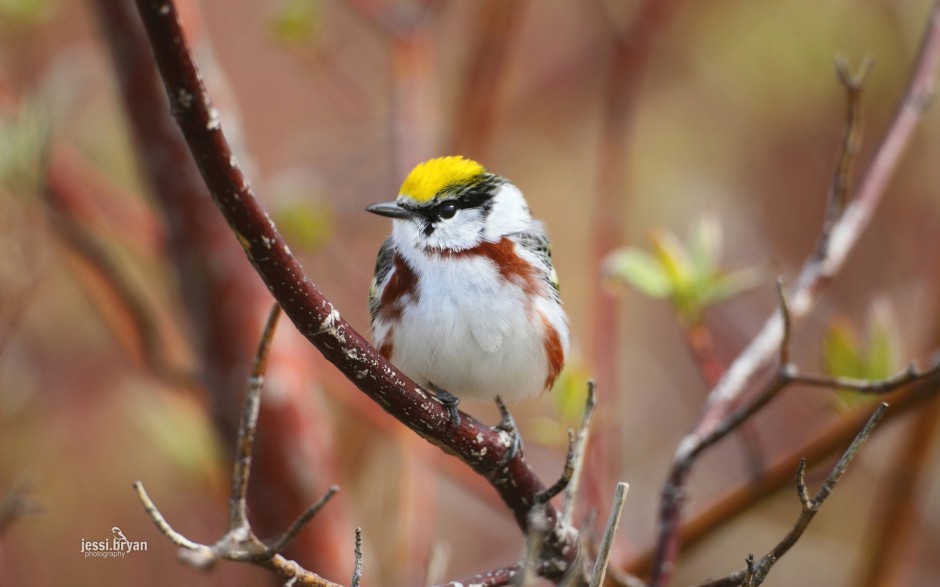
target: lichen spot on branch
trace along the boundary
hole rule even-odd
[[[193,103],[195,97],[187,89],[182,87],[177,89],[175,103],[176,107],[185,110],[189,110]]]
[[[345,343],[346,341],[345,337],[338,325],[341,320],[340,313],[330,304],[328,304],[330,311],[321,323],[315,333],[316,335],[327,334],[341,343]]]
[[[216,108],[212,107],[209,111],[209,119],[206,126],[207,130],[216,131],[220,129],[221,125],[219,113]]]

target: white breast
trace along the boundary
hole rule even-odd
[[[404,257],[419,278],[416,298],[403,309],[400,322],[392,327],[378,319],[374,329],[377,344],[391,333],[393,347],[391,361],[420,384],[431,383],[465,399],[493,399],[498,395],[508,402],[544,392],[548,369],[542,315],[547,314],[548,323],[565,328],[560,334],[566,351],[568,335],[563,313],[557,303],[527,303],[522,289],[518,284],[506,281],[489,258],[478,256],[451,258],[436,255],[432,258],[422,251],[411,251]]]

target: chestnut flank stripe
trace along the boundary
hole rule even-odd
[[[404,298],[409,295],[416,301],[418,297],[417,277],[413,269],[397,252],[393,259],[394,270],[382,294],[379,312],[379,317],[388,322],[397,322],[403,311]]]
[[[563,346],[562,346],[558,332],[550,323],[544,314],[540,314],[541,319],[545,330],[544,345],[548,366],[548,373],[545,383],[545,389],[549,390],[552,386],[563,368],[565,359]]]

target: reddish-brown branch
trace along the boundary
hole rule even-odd
[[[805,478],[806,460],[802,458],[797,469],[796,489],[801,505],[801,511],[790,531],[764,556],[756,562],[750,552],[746,557],[746,567],[723,578],[707,581],[698,587],[756,587],[762,584],[775,564],[798,542],[814,518],[845,472],[848,466],[871,435],[875,427],[884,417],[888,404],[882,403],[876,409],[869,419],[828,475],[822,487],[810,498]]]
[[[919,524],[919,510],[923,505],[928,474],[934,467],[930,449],[937,434],[938,420],[940,416],[940,395],[935,395],[913,415],[913,424],[905,430],[896,459],[892,459],[887,473],[872,530],[868,533],[867,548],[868,556],[863,557],[857,584],[863,587],[879,587],[903,583],[904,568],[912,561],[912,550]],[[934,325],[933,341],[940,340],[940,322]]]
[[[143,174],[164,221],[168,256],[177,275],[184,322],[191,328],[201,381],[211,400],[213,421],[226,446],[232,446],[238,424],[238,401],[231,401],[240,391],[254,351],[256,330],[271,300],[231,237],[231,231],[217,211],[187,145],[166,107],[166,96],[143,28],[131,0],[98,0],[92,3],[107,40]],[[248,494],[258,531],[269,534],[286,526],[297,512],[316,499],[331,480],[329,421],[310,406],[309,381],[316,376],[309,360],[296,358],[296,345],[280,344],[271,358],[271,370],[284,385],[279,389],[281,401],[265,403],[261,412],[262,423],[257,441],[259,473],[269,481]],[[318,521],[319,533],[304,532],[292,546],[290,553],[329,576],[345,573],[350,557],[340,539],[349,536],[340,507],[332,507]]]
[[[602,98],[596,192],[593,204],[593,219],[592,266],[595,273],[592,279],[592,340],[590,354],[599,391],[599,403],[615,408],[623,390],[618,377],[618,365],[622,359],[619,333],[621,325],[619,301],[603,287],[599,272],[607,255],[622,243],[627,197],[627,152],[648,62],[654,45],[678,3],[674,0],[646,0],[635,10],[628,31],[620,32],[614,23],[608,23],[613,30],[613,47],[606,73]],[[611,426],[595,436],[593,451],[587,464],[585,484],[589,496],[588,503],[596,505],[610,501],[600,493],[614,484],[606,476],[616,458],[617,427]]]
[[[879,587],[903,583],[900,577],[904,564],[910,560],[911,539],[918,523],[918,511],[924,497],[925,481],[924,476],[933,463],[929,460],[931,441],[935,436],[940,415],[940,396],[936,395],[920,408],[910,429],[906,431],[900,453],[892,463],[885,478],[887,486],[879,501],[881,505],[877,520],[869,534],[868,556],[861,558],[867,562],[858,583],[861,587]]]
[[[485,0],[480,6],[475,25],[469,62],[464,77],[458,103],[454,110],[449,152],[466,155],[476,159],[484,159],[486,146],[496,122],[503,88],[507,79],[506,72],[510,61],[509,55],[520,36],[518,26],[528,3],[524,0]]]
[[[701,320],[683,327],[688,347],[697,365],[705,384],[710,388],[717,383],[724,371],[724,365],[717,355],[714,345],[714,340],[708,326]]]
[[[141,293],[128,279],[107,249],[86,226],[83,221],[87,218],[81,211],[82,204],[87,204],[81,194],[77,194],[83,187],[71,173],[56,160],[50,165],[46,175],[44,195],[49,212],[50,223],[53,230],[92,273],[106,292],[101,312],[110,314],[122,323],[115,326],[115,337],[120,341],[124,333],[133,339],[128,350],[132,356],[137,355],[154,375],[172,385],[194,389],[197,385],[191,376],[172,364],[165,352],[166,337],[157,320],[153,310],[142,297]]]
[[[442,449],[459,457],[491,483],[512,512],[520,527],[527,528],[527,516],[535,498],[544,488],[519,451],[505,464],[501,464],[511,445],[505,433],[483,425],[465,414],[457,427],[453,426],[444,407],[384,359],[348,324],[308,277],[255,197],[234,156],[222,131],[219,116],[204,87],[185,38],[172,2],[139,0],[137,4],[149,36],[174,114],[214,200],[258,273],[299,331],[356,386],[404,424]],[[552,529],[545,538],[543,555],[558,565],[546,571],[557,577],[573,561],[578,549],[576,532],[560,525],[555,507],[547,506],[546,516]]]
[[[711,504],[705,506],[700,513],[682,523],[680,530],[680,547],[682,551],[700,544],[715,532],[746,512],[753,506],[784,488],[789,487],[794,471],[803,457],[807,460],[808,467],[813,467],[829,459],[855,436],[870,415],[866,409],[861,408],[851,414],[838,419],[807,440],[778,457],[755,478],[731,490]],[[886,420],[896,419],[916,409],[923,409],[925,403],[935,397],[940,382],[940,378],[934,377],[925,380],[909,389],[898,391],[884,398],[892,407],[885,415]],[[623,568],[629,573],[642,576],[649,573],[654,553],[648,550],[628,562]]]

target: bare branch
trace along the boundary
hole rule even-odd
[[[823,246],[818,247],[805,263],[788,298],[786,320],[800,318],[808,312],[825,286],[841,267],[873,215],[884,194],[887,184],[911,138],[930,96],[940,56],[940,0],[932,7],[918,58],[894,119],[846,209],[831,226]],[[669,583],[678,549],[678,531],[684,497],[684,488],[696,456],[770,401],[787,383],[786,370],[780,370],[756,397],[745,406],[732,410],[751,378],[776,354],[786,358],[788,353],[780,348],[785,336],[785,315],[773,315],[765,324],[761,331],[735,360],[709,395],[697,424],[680,442],[673,460],[673,465],[662,492],[657,543],[652,570],[652,586],[661,587]]]
[[[587,444],[590,436],[590,429],[596,406],[596,383],[590,379],[587,383],[587,396],[584,410],[574,446],[574,453],[572,465],[573,474],[564,497],[562,509],[562,522],[567,525],[571,524],[576,500],[581,481]]]
[[[288,316],[302,334],[358,388],[400,421],[434,444],[457,456],[489,481],[512,512],[519,526],[528,531],[528,512],[544,486],[519,453],[502,466],[498,466],[511,448],[501,442],[500,433],[464,414],[457,428],[449,427],[447,411],[437,401],[389,363],[351,327],[308,277],[257,200],[223,133],[219,115],[206,91],[182,30],[175,7],[171,1],[136,0],[170,100],[172,110],[218,207],[236,235],[246,254]],[[577,532],[548,532],[542,555],[553,563],[539,568],[560,577],[577,555]],[[559,523],[557,509],[546,503],[545,515],[553,528]]]
[[[196,568],[207,569],[224,560],[247,562],[272,570],[292,585],[327,587],[340,587],[278,554],[320,510],[339,489],[334,486],[319,500],[294,521],[288,529],[270,545],[266,545],[255,536],[247,516],[246,496],[252,461],[252,451],[257,428],[261,394],[270,348],[280,313],[280,308],[276,303],[271,309],[260,339],[249,378],[238,433],[236,457],[230,493],[230,518],[228,531],[212,546],[198,543],[190,540],[172,528],[150,498],[140,480],[133,484],[135,492],[157,528],[174,544],[180,548],[179,557],[185,563]],[[357,557],[357,572],[361,574],[361,560]],[[359,556],[360,537],[357,529],[357,554]],[[354,575],[355,586],[359,579]]]
[[[831,277],[839,270],[869,222],[884,194],[887,183],[897,166],[901,156],[908,146],[929,99],[933,94],[933,86],[940,55],[940,1],[932,7],[918,57],[896,115],[880,144],[869,167],[854,191],[851,201],[832,228],[825,250],[817,250],[805,263],[789,296],[792,318],[800,318],[808,312]],[[773,316],[765,324],[761,331],[731,365],[721,382],[712,390],[706,409],[728,405],[742,393],[751,377],[774,356],[782,336],[782,326],[779,316]]]
[[[733,488],[710,504],[703,506],[703,510],[680,526],[681,544],[682,549],[699,544],[716,530],[742,515],[768,495],[772,495],[790,483],[793,471],[797,468],[802,456],[806,458],[808,468],[827,460],[844,446],[851,442],[871,415],[866,408],[856,410],[833,422],[797,446],[793,447],[777,458],[754,477]],[[933,375],[915,383],[891,396],[892,409],[886,413],[885,419],[894,419],[916,410],[919,415],[925,402],[935,400],[940,384],[940,376]],[[637,575],[648,574],[654,553],[649,550],[638,555],[625,565],[624,570]],[[619,584],[626,585],[625,581],[621,580],[622,571],[611,569]]]
[[[602,587],[613,544],[620,520],[624,503],[629,489],[629,484],[620,481],[617,485],[606,528],[591,576],[590,587]]]
[[[829,195],[823,231],[818,246],[820,250],[825,250],[832,226],[841,215],[845,208],[853,164],[857,156],[861,143],[861,94],[865,80],[870,72],[873,62],[869,57],[864,58],[856,73],[851,73],[846,57],[838,56],[835,63],[838,77],[846,92],[846,117],[844,123],[842,140]]]
[[[544,502],[533,507],[529,515],[529,530],[526,537],[526,549],[522,560],[519,565],[519,571],[512,583],[513,587],[532,587],[535,578],[538,574],[538,558],[545,538],[545,534],[550,528],[544,514]]]
[[[309,507],[299,516],[295,520],[282,535],[268,544],[266,549],[269,554],[273,554],[283,552],[288,545],[305,526],[311,520],[317,515],[320,511],[339,491],[338,485],[332,485],[324,495],[315,503]]]
[[[160,532],[166,536],[172,543],[178,547],[196,551],[207,547],[192,541],[173,529],[160,512],[144,488],[143,483],[139,481],[135,481],[132,486],[144,508],[146,512]]]
[[[557,495],[566,489],[574,473],[574,465],[575,435],[573,430],[568,429],[568,448],[566,456],[562,475],[554,484],[536,495],[533,502],[540,505],[548,502]]]
[[[359,587],[363,571],[362,564],[362,528],[357,527],[355,531],[355,546],[354,548],[355,562],[353,574],[351,582],[351,587]]]
[[[915,381],[933,376],[940,373],[940,362],[927,370],[919,370],[914,362],[905,369],[889,377],[878,380],[866,380],[842,377],[829,377],[817,375],[806,375],[794,372],[788,376],[792,383],[831,389],[842,389],[875,395],[888,393]]]
[[[801,511],[793,527],[777,545],[757,562],[753,563],[753,556],[749,554],[747,567],[720,579],[704,583],[699,587],[713,587],[739,585],[746,587],[756,587],[763,583],[775,563],[789,551],[801,537],[812,520],[843,475],[848,465],[855,457],[884,415],[888,404],[882,403],[874,412],[829,474],[826,480],[814,497],[810,500],[805,482],[805,460],[802,460],[796,475],[796,486],[801,505]]]
[[[281,311],[276,303],[272,308],[266,321],[255,357],[248,383],[239,430],[231,491],[230,516],[231,528],[248,528],[246,495],[251,466],[252,454],[260,407],[260,399],[271,341],[273,337]]]

